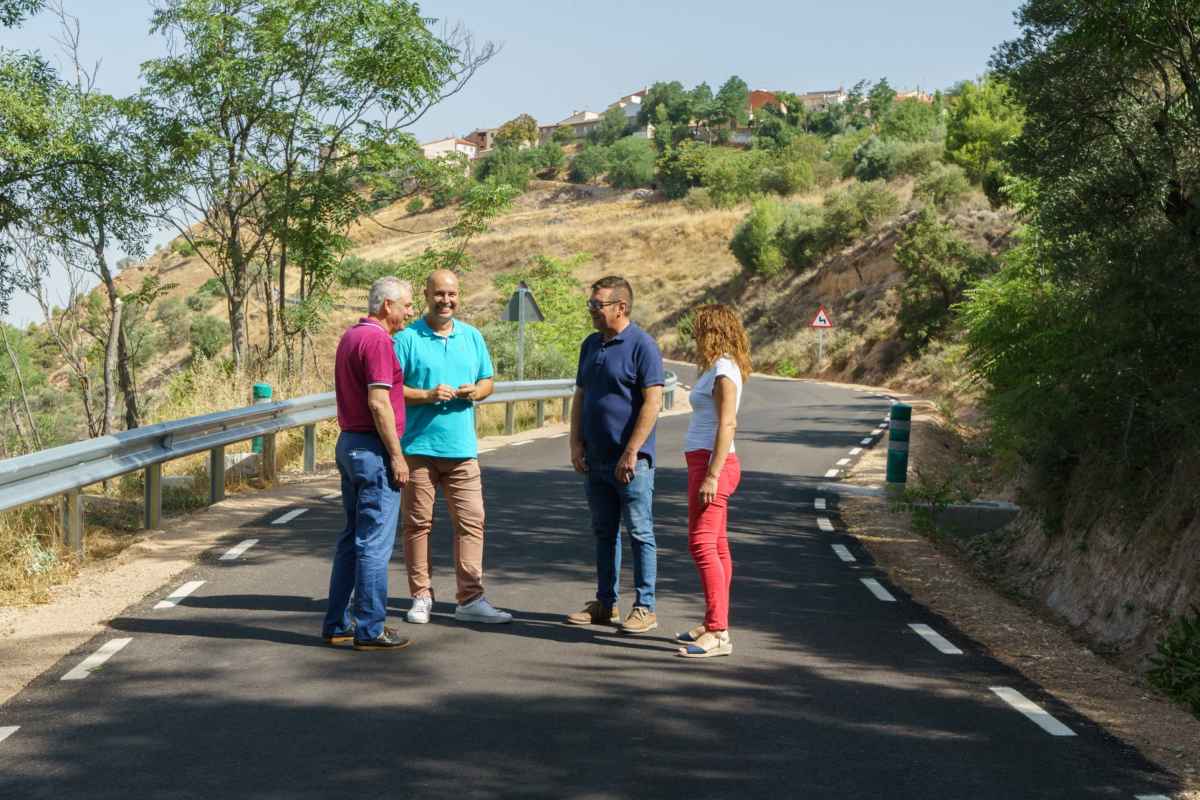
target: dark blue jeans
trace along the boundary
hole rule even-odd
[[[638,459],[633,480],[628,484],[619,483],[614,474],[615,464],[588,463],[589,471],[583,476],[596,541],[597,599],[607,607],[617,603],[621,556],[620,530],[623,523],[631,541],[634,563],[635,606],[643,606],[653,612],[655,608],[656,550],[653,523],[654,470],[646,459]]]
[[[356,628],[356,639],[366,640],[378,637],[383,631],[388,595],[388,568],[394,545],[400,508],[400,493],[392,486],[388,456],[381,439],[374,433],[341,432],[336,447],[336,462],[339,470],[346,524],[337,540],[330,581],[328,609],[323,626],[323,635],[340,635],[349,629],[352,615]],[[353,609],[349,605],[353,594]]]

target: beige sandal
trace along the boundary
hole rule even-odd
[[[705,632],[692,643],[678,649],[677,655],[686,658],[705,658],[732,655],[732,644],[727,631],[718,632]]]
[[[700,624],[685,632],[675,634],[675,640],[684,643],[692,643],[696,641],[706,632],[706,628],[704,624]]]

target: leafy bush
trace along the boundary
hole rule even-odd
[[[627,135],[630,126],[624,110],[614,106],[606,111],[601,117],[598,123],[588,134],[588,142],[604,146],[612,145]]]
[[[424,200],[419,197],[412,197],[406,205],[406,211],[410,214],[417,214],[424,210],[425,206]]]
[[[195,255],[197,251],[194,245],[186,239],[180,238],[172,242],[171,249],[175,252],[183,256],[188,257]]]
[[[225,293],[223,284],[218,277],[213,277],[204,282],[196,291],[199,294],[206,295],[213,298],[224,297]]]
[[[586,312],[586,289],[574,274],[575,269],[590,257],[584,253],[565,261],[537,255],[528,266],[500,274],[494,281],[502,303],[506,303],[521,280],[532,290],[545,321],[527,324],[525,364],[525,379],[573,377],[576,368],[580,342],[592,332],[590,317]],[[515,377],[515,356],[516,324],[495,322],[483,326],[498,376]]]
[[[557,142],[551,141],[530,151],[534,167],[540,176],[546,178],[552,178],[557,175],[564,165],[566,160],[565,154],[561,146]]]
[[[608,149],[602,146],[590,145],[583,148],[572,160],[568,178],[572,183],[590,183],[594,181],[608,169]]]
[[[573,128],[569,126],[560,126],[555,129],[551,136],[551,141],[560,145],[566,145],[572,143],[575,137]]]
[[[679,199],[685,196],[691,188],[701,186],[705,167],[709,159],[718,150],[709,145],[688,139],[682,142],[677,146],[669,147],[662,151],[657,162],[657,186],[668,199]]]
[[[192,320],[189,331],[189,337],[193,359],[201,358],[211,359],[221,352],[230,341],[230,329],[227,321],[208,315],[201,315]]]
[[[930,140],[938,124],[937,113],[931,104],[923,103],[912,97],[895,103],[881,121],[879,131],[884,138],[911,142]]]
[[[1178,618],[1157,645],[1157,653],[1149,659],[1153,667],[1146,673],[1150,683],[1170,697],[1188,707],[1194,715],[1200,716],[1200,607],[1193,608],[1192,615]]]
[[[167,298],[158,304],[155,314],[155,319],[162,326],[169,348],[179,347],[189,340],[189,324],[187,319],[189,312],[183,301],[176,298]]]
[[[854,156],[859,147],[871,137],[871,131],[867,128],[850,131],[833,136],[829,141],[826,153],[826,159],[831,165],[837,178],[847,178],[853,176],[856,164]]]
[[[475,170],[476,180],[496,185],[508,185],[521,192],[525,191],[532,176],[534,167],[534,157],[531,150],[523,151],[514,146],[498,146],[478,161]]]
[[[187,308],[193,311],[199,312],[207,309],[211,305],[212,299],[207,295],[196,293],[187,296],[184,302]]]
[[[808,205],[795,205],[788,210],[778,235],[783,249],[790,263],[797,268],[805,268],[815,263],[827,252],[831,245],[826,226],[826,216],[823,209]]]
[[[831,192],[825,199],[825,218],[827,235],[831,246],[841,246],[849,243],[874,229],[885,220],[895,215],[900,210],[900,199],[881,181],[853,184],[849,189]]]
[[[650,140],[634,137],[627,137],[618,141],[607,150],[607,180],[614,187],[620,189],[629,189],[652,185],[655,175],[656,150]]]
[[[719,207],[727,207],[749,199],[761,193],[764,173],[771,161],[770,155],[762,151],[742,151],[721,148],[711,150],[705,159],[701,169],[700,180],[702,185],[708,188],[714,204]]]
[[[941,158],[941,146],[932,142],[922,142],[916,143],[872,137],[860,146],[853,155],[855,177],[861,181],[888,180],[905,175],[921,175],[930,170]]]
[[[972,188],[964,170],[959,166],[942,164],[919,179],[914,188],[914,196],[927,202],[942,211],[949,211],[959,207]]]
[[[708,189],[703,187],[692,187],[683,200],[683,205],[691,211],[703,211],[712,210],[715,206],[713,202]]]
[[[783,207],[777,200],[762,199],[755,202],[750,213],[743,222],[738,225],[731,240],[730,249],[741,265],[747,270],[765,275],[774,275],[784,268],[786,261],[779,237],[780,230],[785,218]]]
[[[795,159],[777,158],[762,171],[760,179],[760,187],[762,191],[787,196],[807,191],[814,187],[815,181],[813,167],[809,162]]]

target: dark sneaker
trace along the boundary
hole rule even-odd
[[[658,625],[655,613],[643,606],[635,606],[620,628],[621,632],[625,634],[640,634],[656,629]]]
[[[564,620],[569,624],[579,625],[596,624],[610,624],[615,625],[620,623],[620,613],[618,607],[614,606],[610,607],[603,605],[598,599],[587,603],[582,611],[569,614]]]
[[[354,649],[360,651],[383,650],[397,650],[407,647],[412,641],[408,638],[400,635],[393,629],[385,627],[381,635],[373,640],[354,640]]]
[[[354,642],[355,625],[352,623],[349,629],[343,633],[333,634],[323,634],[322,637],[325,643],[331,645],[344,645]]]

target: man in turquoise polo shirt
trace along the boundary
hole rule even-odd
[[[429,544],[437,487],[442,488],[453,523],[457,586],[455,620],[493,624],[511,622],[512,614],[493,608],[484,596],[483,579],[484,523],[485,518],[475,430],[475,403],[492,394],[493,368],[484,339],[477,329],[454,318],[459,303],[459,281],[453,272],[439,269],[430,275],[425,286],[426,314],[394,337],[395,352],[403,371],[407,424],[401,444],[409,466],[409,479],[403,490],[403,540],[412,605],[405,618],[412,623],[428,623],[433,604]]]

